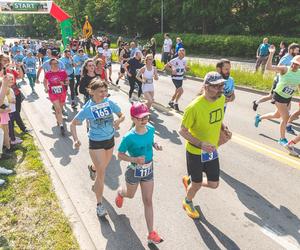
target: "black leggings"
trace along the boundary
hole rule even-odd
[[[72,75],[69,75],[69,84],[71,96],[71,97],[72,102],[75,98],[75,83],[74,74],[70,74]]]
[[[130,77],[128,78],[130,87],[129,94],[129,98],[131,98],[135,88],[136,82],[138,86],[138,97],[140,97],[142,93],[142,84],[141,82],[137,80],[135,76]]]
[[[76,97],[77,95],[78,97],[78,89],[80,81],[80,75],[75,75],[76,81],[74,89]]]

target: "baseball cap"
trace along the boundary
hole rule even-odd
[[[132,117],[138,118],[142,118],[150,114],[148,107],[143,103],[138,102],[134,102],[136,103],[133,103],[130,109],[130,113]]]
[[[216,85],[224,82],[227,80],[223,79],[223,78],[221,74],[217,72],[209,72],[205,75],[204,82],[206,84]]]
[[[29,55],[29,54],[33,54],[31,50],[27,50],[26,54]]]
[[[300,55],[295,56],[292,60],[292,63],[300,65]]]
[[[58,50],[51,50],[51,55],[56,57],[56,56],[60,55],[59,54]]]
[[[98,53],[101,54],[103,54],[103,48],[101,47],[98,48]]]
[[[104,42],[103,47],[108,46],[108,43],[105,43]]]

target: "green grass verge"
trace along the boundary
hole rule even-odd
[[[14,153],[12,159],[1,161],[1,166],[14,170],[17,174],[7,177],[1,176],[1,178],[5,178],[7,182],[0,190],[0,249],[79,249],[79,246],[74,236],[70,225],[60,206],[58,199],[54,191],[49,177],[43,165],[38,148],[35,145],[32,136],[27,134],[23,135],[18,135],[23,139],[23,143],[17,146],[17,150]]]
[[[239,69],[232,69],[231,71],[231,75],[234,79],[235,80],[235,84],[238,85],[250,87],[255,89],[264,90],[269,90],[272,86],[275,74],[271,72],[266,72],[263,76],[260,72],[256,73],[252,71],[243,70]],[[215,65],[211,65],[195,63],[188,63],[190,69],[187,73],[187,75],[203,78],[207,72],[214,71],[215,71]],[[164,68],[164,64],[159,60],[156,60],[156,64],[157,68],[161,70]]]

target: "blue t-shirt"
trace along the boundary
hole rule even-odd
[[[283,56],[280,60],[278,64],[278,66],[290,66],[292,63],[293,56],[289,54],[287,54]]]
[[[13,57],[16,53],[18,49],[21,53],[22,54],[24,50],[25,49],[21,46],[19,45],[15,45],[13,46],[12,46],[11,50]]]
[[[25,67],[25,70],[27,74],[36,74],[36,65],[37,61],[35,57],[24,57],[23,59],[23,63]]]
[[[259,48],[259,56],[268,56],[269,54],[269,49],[270,45],[268,44],[264,44],[264,43],[260,45]]]
[[[45,72],[51,71],[50,70],[51,68],[50,64],[50,60],[52,59],[50,59],[46,61],[45,60],[41,67],[43,68]],[[58,61],[59,65],[58,65],[60,70],[64,70],[65,68],[65,67],[64,63],[59,60]]]
[[[58,60],[60,61],[64,64],[65,68],[66,71],[68,75],[69,75],[73,74],[74,70],[73,72],[73,64],[71,58],[69,58],[63,57]]]
[[[81,122],[87,119],[90,124],[88,135],[89,139],[93,141],[102,141],[111,139],[114,135],[115,131],[113,124],[114,118],[113,113],[117,114],[121,112],[120,107],[115,103],[107,98],[105,98],[102,102],[97,104],[91,99],[86,103],[75,117],[75,119]]]
[[[231,77],[230,77],[225,81],[224,90],[224,94],[227,98],[228,97],[233,93],[235,87],[233,86],[235,86],[234,83],[234,79]]]
[[[177,54],[179,49],[181,48],[185,48],[184,47],[183,43],[179,42],[181,43],[177,43],[175,47],[175,53]]]
[[[21,63],[23,61],[24,55],[20,53],[21,54],[17,54],[13,57],[13,61],[19,63]]]
[[[145,156],[145,163],[147,163],[153,160],[153,148],[154,138],[155,128],[151,125],[149,123],[146,125],[147,131],[145,134],[137,134],[134,127],[124,135],[118,149],[119,152],[124,153],[128,152],[129,156],[132,157],[136,157]]]
[[[75,55],[73,58],[74,65],[75,64],[81,63],[77,66],[75,66],[75,75],[80,75],[81,73],[81,68],[84,62],[89,58],[87,54],[82,55],[84,56]]]

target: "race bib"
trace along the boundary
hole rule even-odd
[[[201,158],[201,162],[206,162],[211,161],[218,158],[218,154],[216,150],[210,153],[203,151],[202,150]]]
[[[153,79],[146,79],[145,84],[152,84],[153,83]]]
[[[153,171],[153,163],[151,160],[151,162],[141,165],[136,165],[134,172],[134,176],[138,178],[144,178],[150,175]]]
[[[51,89],[53,94],[58,94],[62,93],[63,89],[63,87],[61,86],[52,86]]]
[[[294,93],[294,89],[289,87],[283,87],[285,88],[281,91],[284,93],[288,95],[292,95]]]
[[[28,67],[27,69],[28,73],[33,73],[35,69],[36,68]]]
[[[93,115],[94,119],[107,118],[105,117],[111,116],[112,112],[112,111],[110,107],[108,102],[103,103],[92,106],[91,107],[91,111]]]

